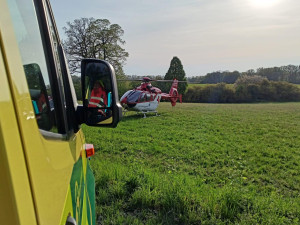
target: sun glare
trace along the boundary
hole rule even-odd
[[[252,5],[256,7],[263,8],[271,7],[277,4],[280,0],[249,0]]]

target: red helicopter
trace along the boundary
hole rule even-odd
[[[125,110],[132,111],[136,111],[143,114],[145,119],[147,113],[155,113],[157,116],[157,112],[156,110],[161,100],[169,100],[172,106],[175,106],[178,99],[182,104],[182,95],[178,93],[177,89],[178,87],[178,82],[186,82],[184,81],[178,81],[177,79],[171,80],[153,80],[148,77],[144,77],[140,86],[128,91],[121,97],[120,101]],[[172,85],[170,89],[169,93],[164,93],[158,88],[151,85],[150,81],[167,82],[172,82]]]

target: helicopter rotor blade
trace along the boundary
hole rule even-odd
[[[144,81],[141,79],[117,79],[117,81]]]
[[[151,81],[164,82],[172,82],[175,80],[153,80]],[[177,82],[181,83],[185,83],[188,81],[181,81],[177,80]]]
[[[156,80],[149,78],[147,80],[149,82],[172,82],[175,80]],[[117,79],[117,81],[138,81],[142,82],[146,80],[145,79]],[[181,81],[177,80],[177,82],[182,83],[187,83],[187,81]]]

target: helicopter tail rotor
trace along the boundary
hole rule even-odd
[[[178,99],[179,99],[180,103],[182,103],[182,95],[180,94],[178,94],[178,89],[177,91],[178,85],[178,80],[174,79],[172,85],[168,94],[166,93],[162,93],[162,99],[166,99],[170,101],[172,106],[175,106]]]
[[[169,99],[170,101],[172,106],[175,106],[177,102],[178,98],[181,104],[182,102],[182,95],[180,94],[178,94],[177,90],[174,90],[170,98]]]

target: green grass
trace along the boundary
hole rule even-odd
[[[96,182],[96,203],[97,217],[99,224],[300,224],[300,103],[260,104],[179,104],[172,108],[169,103],[161,103],[159,107],[159,117],[149,117],[145,119],[132,113],[125,117],[115,129],[96,128],[83,126],[87,142],[95,145],[96,153],[90,162],[95,174]]]

